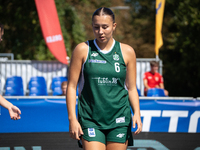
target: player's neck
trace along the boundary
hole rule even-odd
[[[97,39],[96,42],[97,44],[100,49],[104,51],[105,49],[105,51],[109,51],[113,44],[114,40],[112,37],[110,40],[109,38],[109,41],[104,43],[100,43]]]

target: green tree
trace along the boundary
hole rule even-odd
[[[14,53],[15,59],[32,60],[55,60],[54,56],[51,53],[48,49],[43,38],[38,16],[34,0],[30,1],[24,0],[16,1],[18,0],[9,1],[11,0],[0,1],[0,16],[4,16],[0,20],[4,25],[4,31],[5,33],[3,39],[4,39],[0,46],[0,53]],[[59,18],[67,52],[70,57],[71,53],[71,50],[74,45],[85,40],[85,33],[84,28],[78,15],[75,8],[71,7],[65,0],[55,0],[57,10]]]
[[[130,13],[131,17],[130,22],[129,24],[133,27],[131,29],[130,27],[129,33],[131,34],[130,39],[131,41],[132,39],[132,47],[135,49],[137,57],[140,58],[155,58],[155,50],[154,46],[155,42],[155,0],[150,0],[146,1],[142,0],[126,0],[126,2],[130,7]]]
[[[4,33],[3,42],[1,42],[0,49],[1,53],[14,53],[15,57],[15,59],[39,59],[40,57],[39,53],[42,49],[44,54],[47,53],[46,49],[45,44],[42,40],[42,36],[38,18],[36,10],[34,1],[29,1],[23,0],[19,1],[15,0],[11,1],[7,0],[3,0],[5,1],[0,1],[0,14],[1,18],[0,20],[4,25]],[[37,53],[36,54],[37,49],[39,49]]]
[[[191,96],[195,97],[200,96],[199,92],[200,74],[200,60],[199,62],[200,54],[200,35],[199,37],[200,29],[200,1],[196,0],[191,0],[177,1],[167,0],[166,3],[165,13],[164,28],[165,28],[164,33],[164,44],[161,53],[161,57],[164,63],[164,71],[165,69],[164,75],[166,88],[169,89],[170,95],[177,96]]]

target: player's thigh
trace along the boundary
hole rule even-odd
[[[82,138],[83,150],[106,150],[106,148],[105,144],[97,141],[88,141]]]
[[[87,129],[83,129],[83,131],[84,135],[83,133],[81,140],[82,138],[82,142],[84,150],[105,150],[106,148],[106,136],[104,132],[100,130],[93,128],[89,128]]]
[[[121,143],[111,142],[107,142],[106,150],[126,150],[128,145],[128,139],[125,143]]]

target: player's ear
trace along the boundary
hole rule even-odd
[[[116,29],[117,23],[113,23],[113,31]]]

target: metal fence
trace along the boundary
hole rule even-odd
[[[0,62],[0,71],[1,78],[0,76],[1,81],[1,85],[0,90],[1,88],[1,94],[3,94],[5,90],[5,83],[7,78],[13,76],[21,76],[23,80],[23,85],[25,93],[26,96],[26,94],[28,89],[27,88],[28,83],[31,77],[36,76],[43,76],[45,79],[47,84],[48,92],[48,93],[51,92],[50,87],[52,78],[58,76],[67,76],[68,66],[57,61],[40,61],[20,60],[15,60],[13,61],[4,61]]]
[[[28,91],[27,86],[29,81],[31,77],[36,76],[42,76],[46,79],[48,91],[48,93],[51,93],[50,87],[51,83],[53,77],[60,76],[67,76],[68,72],[68,66],[57,61],[40,61],[20,60],[10,60],[8,61],[0,61],[0,94],[3,94],[5,90],[5,83],[7,78],[13,76],[21,76],[23,80],[23,84],[25,93],[25,96]],[[143,80],[143,75],[145,72],[150,70],[150,66],[149,62],[157,59],[142,58],[138,58],[137,61],[137,86],[139,90],[140,88],[141,94],[142,96],[143,94],[144,89]],[[159,73],[162,74],[162,60],[159,60]]]

